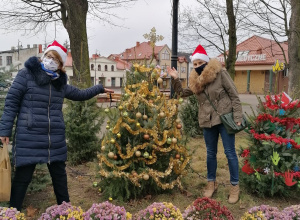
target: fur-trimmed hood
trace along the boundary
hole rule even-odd
[[[25,63],[25,67],[29,69],[31,73],[34,77],[35,82],[40,86],[49,84],[51,82],[56,89],[59,90],[65,85],[67,84],[67,77],[65,73],[63,72],[59,72],[60,76],[58,79],[54,80],[52,80],[50,76],[41,68],[41,64],[39,59],[36,57],[30,57]]]
[[[199,94],[200,93],[205,89],[206,85],[207,85],[214,81],[219,73],[221,72],[222,68],[222,66],[220,62],[216,59],[211,59],[208,63],[206,67],[204,69],[201,75],[199,76],[195,69],[192,70],[189,79],[189,87],[195,94]]]

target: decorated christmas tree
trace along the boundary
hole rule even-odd
[[[249,132],[250,136],[250,144],[248,148],[242,150],[241,155],[243,158],[243,165],[241,175],[241,182],[245,183],[248,189],[261,195],[284,195],[288,196],[292,193],[300,192],[300,174],[299,170],[300,158],[300,104],[299,100],[293,100],[285,93],[278,95],[267,95],[264,102],[259,98],[258,114],[250,117],[251,121]]]
[[[163,80],[160,76],[165,77],[158,66],[134,63],[131,70],[126,72],[126,82],[122,96],[117,109],[106,109],[109,119],[107,126],[107,132],[104,137],[101,146],[101,152],[99,155],[100,174],[103,178],[100,184],[101,188],[106,196],[115,199],[128,200],[128,199],[161,192],[175,188],[182,188],[181,181],[181,177],[189,160],[188,153],[184,145],[181,133],[182,126],[178,114],[178,105],[182,102],[182,98],[174,99],[167,99],[165,95],[160,91],[159,87]]]

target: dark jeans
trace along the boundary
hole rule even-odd
[[[217,160],[218,140],[220,134],[221,136],[225,152],[228,162],[230,174],[230,180],[231,184],[238,184],[239,180],[239,173],[238,160],[235,149],[235,134],[228,134],[223,124],[219,124],[210,128],[204,128],[204,137],[206,145],[207,151],[207,177],[208,181],[216,181]]]
[[[10,203],[10,207],[13,207],[21,211],[22,205],[28,186],[32,179],[32,176],[36,166],[36,164],[32,164],[34,165],[22,166],[16,168],[15,175],[12,184]],[[57,204],[62,204],[63,201],[70,202],[69,197],[67,185],[67,177],[65,167],[66,167],[65,162],[54,162],[50,164],[47,164],[52,180],[53,186],[57,201]]]

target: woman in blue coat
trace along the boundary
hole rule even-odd
[[[36,164],[46,162],[51,176],[54,190],[57,200],[57,204],[61,204],[63,201],[70,202],[67,185],[67,177],[65,167],[65,162],[67,159],[67,149],[65,137],[65,127],[62,110],[64,98],[76,101],[82,101],[90,99],[100,93],[111,92],[112,94],[114,90],[106,89],[102,85],[98,85],[82,90],[67,84],[67,76],[63,67],[65,63],[67,55],[67,50],[61,45],[55,41],[47,47],[41,61],[36,57],[29,58],[25,63],[25,68],[21,69],[17,75],[7,95],[3,114],[0,123],[0,136],[2,143],[8,143],[11,135],[15,118],[17,117],[16,127],[13,139],[13,158],[16,169],[11,191],[10,206],[20,210],[26,193],[27,188],[31,180]]]

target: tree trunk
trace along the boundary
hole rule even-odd
[[[226,0],[227,12],[228,21],[229,25],[228,33],[229,37],[229,51],[225,66],[231,77],[234,79],[235,73],[236,52],[237,41],[236,30],[236,19],[234,14],[233,1],[234,0]]]
[[[291,12],[292,10],[290,21],[290,28],[288,42],[289,48],[288,46],[289,64],[289,86],[288,91],[290,95],[297,97],[299,97],[300,93],[300,87],[299,89],[300,83],[300,1],[298,0],[291,0]]]
[[[88,43],[86,23],[88,8],[88,0],[61,0],[62,6],[61,5],[62,20],[63,24],[67,31],[69,35],[71,52],[73,60],[74,76],[81,79],[89,87],[91,84],[89,64],[89,58]]]

